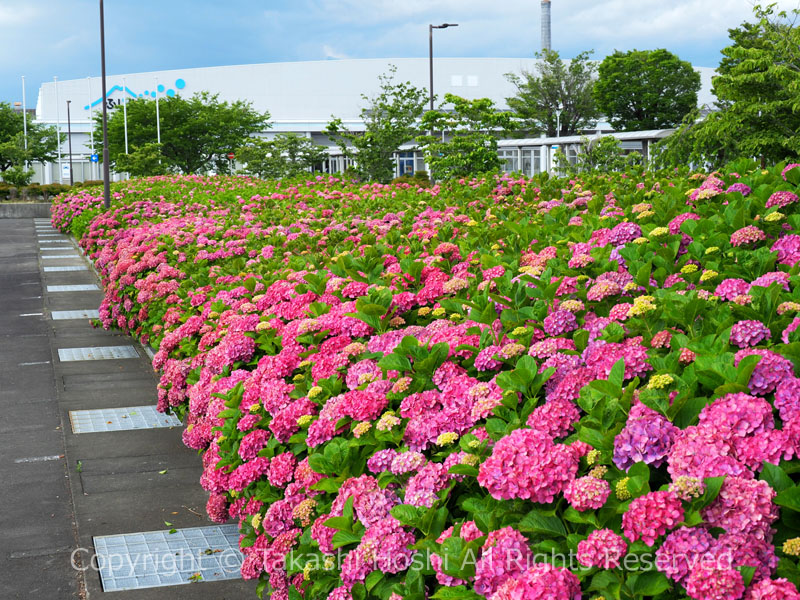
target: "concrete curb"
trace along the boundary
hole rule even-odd
[[[0,219],[42,218],[50,218],[51,203],[32,203],[0,202]]]

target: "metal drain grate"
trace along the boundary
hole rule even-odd
[[[75,266],[49,266],[43,267],[43,272],[60,272],[77,271],[81,271],[88,270],[88,267],[85,265],[79,265]]]
[[[75,434],[173,427],[177,427],[182,424],[176,416],[159,413],[154,406],[140,406],[136,407],[70,411],[70,419],[74,435]]]
[[[51,318],[54,320],[61,320],[84,319],[99,318],[99,311],[96,309],[87,309],[83,310],[57,311],[51,311]]]
[[[238,548],[238,528],[235,524],[181,529],[166,531],[156,531],[108,536],[99,536],[93,538],[103,590],[107,592],[186,584],[198,581],[217,581],[241,578],[239,568],[244,558]]]
[[[97,291],[101,288],[96,284],[75,284],[73,285],[48,285],[46,289],[47,292],[67,292],[90,291]]]
[[[59,360],[63,362],[75,361],[98,360],[130,359],[139,358],[139,355],[133,346],[104,346],[102,347],[68,348],[58,349]]]

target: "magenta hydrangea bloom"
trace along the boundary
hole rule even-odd
[[[769,328],[759,321],[755,320],[742,320],[737,323],[731,328],[730,339],[730,343],[739,347],[743,348],[755,346],[765,340],[769,340],[771,336]]]
[[[570,400],[561,398],[548,401],[534,410],[528,418],[527,423],[528,427],[545,433],[553,439],[564,437],[572,431],[574,423],[578,422],[581,418],[580,409]]]
[[[800,235],[790,234],[782,237],[771,246],[770,251],[778,253],[777,259],[779,264],[783,264],[792,266],[800,260]]]
[[[608,482],[604,480],[589,476],[585,476],[574,480],[568,484],[564,491],[564,496],[573,508],[578,511],[596,510],[602,507],[610,494],[610,486]]]
[[[758,349],[744,349],[737,352],[734,358],[734,365],[738,366],[739,362],[747,356],[757,355],[762,357],[752,373],[749,385],[751,393],[758,395],[765,395],[773,392],[779,383],[794,376],[794,368],[792,362],[779,354],[768,350]]]
[[[707,426],[691,426],[677,432],[668,456],[668,470],[674,480],[681,476],[701,478],[731,475],[746,477],[753,475],[746,465],[736,458],[733,440],[714,427]]]
[[[662,545],[656,552],[656,568],[674,581],[683,583],[690,573],[693,566],[705,558],[713,557],[712,551],[716,542],[711,534],[706,530],[700,527],[682,527],[667,535]]]
[[[533,556],[526,538],[510,526],[499,530],[490,532],[482,549],[481,555],[475,566],[475,581],[474,588],[475,592],[489,598],[506,582],[525,570]]]
[[[635,499],[630,504],[622,520],[622,526],[625,536],[632,541],[640,539],[648,546],[653,546],[657,538],[673,528],[678,523],[683,520],[684,514],[683,506],[680,500],[674,493],[667,491],[655,491]]]
[[[795,585],[784,578],[774,579],[765,579],[751,585],[747,591],[744,598],[746,600],[800,600],[800,594]]]
[[[754,225],[748,225],[736,231],[731,235],[730,242],[732,245],[736,247],[748,244],[752,244],[766,239],[766,234]]]
[[[663,416],[640,402],[631,408],[626,424],[622,431],[615,437],[613,461],[620,470],[626,471],[637,462],[642,462],[656,466],[660,466],[666,458],[672,445],[676,434],[679,430]]]
[[[796,420],[800,415],[800,378],[790,377],[780,382],[776,388],[773,405],[778,409],[781,420],[785,422]]]
[[[781,176],[785,182],[786,180],[787,182],[787,173],[791,170],[799,166],[800,166],[800,164],[798,163],[789,163],[782,169]]]
[[[708,427],[716,430],[735,444],[734,438],[742,438],[749,435],[774,429],[774,424],[771,405],[764,399],[742,393],[732,393],[719,398],[702,409],[699,415],[699,425]]]
[[[546,316],[543,322],[543,326],[546,333],[550,336],[556,336],[573,331],[579,327],[575,316],[572,312],[564,310],[558,310]]]
[[[497,442],[490,457],[480,465],[478,477],[479,484],[488,490],[491,495],[498,499],[524,498],[541,503],[548,503],[553,501],[575,477],[579,464],[579,460],[569,446],[554,443],[553,438],[543,432],[530,429],[517,429]]]
[[[766,203],[766,208],[770,208],[774,206],[777,206],[782,208],[794,203],[798,202],[798,196],[792,192],[788,191],[776,191],[771,194]]]
[[[715,546],[715,553],[720,564],[734,568],[748,566],[756,568],[753,578],[754,583],[773,576],[779,561],[775,553],[775,548],[770,542],[751,535],[736,533],[726,533],[719,536]]]
[[[735,569],[727,568],[717,568],[703,565],[699,565],[694,568],[686,581],[686,592],[689,597],[698,600],[739,600],[744,593],[745,587],[741,573]]]
[[[725,479],[719,495],[701,514],[709,527],[719,527],[730,533],[737,533],[751,535],[759,539],[772,539],[772,525],[778,517],[778,508],[773,502],[776,493],[766,481],[759,481],[740,477],[730,476]]]
[[[742,279],[730,278],[722,281],[716,288],[714,292],[714,295],[728,301],[732,301],[737,297],[749,293],[750,288],[750,284]]]
[[[729,193],[738,192],[745,196],[749,195],[751,192],[751,188],[747,185],[743,183],[737,182],[732,184],[726,189],[725,193]]]
[[[800,326],[800,318],[795,317],[790,324],[781,334],[781,339],[784,344],[788,344],[790,342],[790,338],[791,334],[795,332]]]
[[[582,596],[579,579],[567,569],[549,564],[538,563],[533,565],[520,575],[506,581],[491,598],[491,600],[581,600]]]
[[[351,586],[357,582],[363,582],[368,574],[377,569],[385,573],[397,573],[408,569],[412,563],[413,551],[409,548],[415,541],[414,535],[404,529],[398,521],[392,517],[387,517],[377,521],[366,530],[358,546],[347,554],[342,564],[341,577],[343,583],[347,586]]]
[[[592,531],[586,540],[579,542],[577,550],[577,559],[580,564],[586,567],[598,567],[606,569],[618,568],[621,560],[627,551],[627,545],[623,538],[609,528]]]

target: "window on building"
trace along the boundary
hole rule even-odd
[[[401,176],[405,175],[412,176],[415,171],[415,152],[396,152],[397,162],[396,175]]]
[[[537,148],[522,149],[522,172],[528,176],[532,176],[541,172],[541,148],[537,147]]]
[[[498,154],[503,164],[502,163],[501,169],[506,173],[510,173],[519,171],[518,150],[516,149],[500,149]]]

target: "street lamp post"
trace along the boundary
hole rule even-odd
[[[123,77],[123,104],[124,126],[125,150],[125,154],[128,154],[128,135],[127,112],[127,89],[126,78]]]
[[[58,89],[58,80],[57,76],[54,76],[56,103],[56,121],[58,157],[59,182],[63,184],[62,157],[61,149],[62,143],[60,136],[60,110],[59,112],[60,105]]]
[[[557,119],[557,121],[556,138],[560,137],[560,117],[562,113],[563,109],[563,106],[559,103],[556,108],[555,111]]]
[[[440,25],[435,25],[429,24],[429,87],[430,111],[434,110],[433,74],[433,29],[444,29],[458,26],[458,24],[452,23],[445,23]]]
[[[157,140],[158,144],[161,144],[160,123],[159,105],[158,92],[158,79],[156,76],[155,81],[155,90],[156,98],[155,96],[156,104],[156,113],[157,135]]]
[[[89,111],[90,139],[90,151],[91,155],[94,155],[94,137],[93,135],[94,131],[92,115],[92,102],[91,81],[91,77],[87,77],[87,86],[88,100],[87,107]],[[94,163],[90,161],[90,178],[95,180],[94,169]]]
[[[68,132],[68,147],[69,157],[70,179],[70,186],[74,185],[73,164],[72,155],[71,132],[71,125],[70,108],[71,100],[66,100],[67,108]]]
[[[110,182],[109,159],[107,116],[107,91],[106,70],[105,51],[104,28],[104,9],[103,0],[99,0],[100,32],[101,61],[102,101],[102,118],[103,140],[103,170],[104,192],[104,205],[107,210],[110,206]]]
[[[28,147],[27,138],[27,116],[26,99],[25,76],[22,76],[22,97],[23,117],[24,115],[23,123],[24,143],[24,147],[26,152]]]

